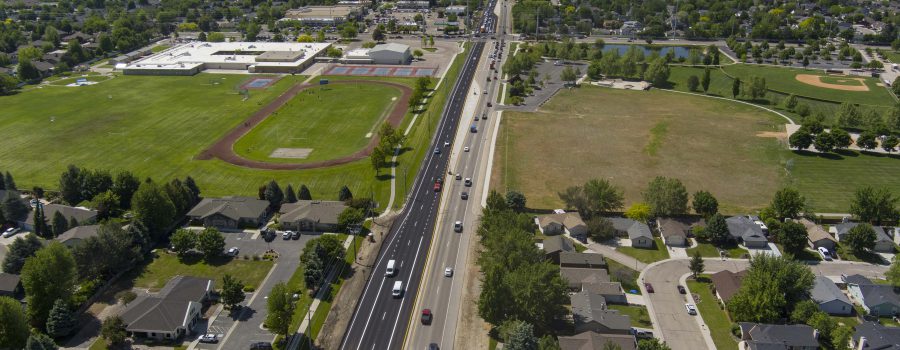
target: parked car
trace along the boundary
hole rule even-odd
[[[827,261],[831,261],[833,260],[831,255],[828,249],[823,247],[819,247],[817,250],[823,259]]]
[[[287,231],[283,232],[282,236],[284,240],[288,240],[290,239],[292,235],[291,231]]]
[[[229,248],[226,254],[228,256],[235,257],[239,255],[239,248],[235,247]]]
[[[677,290],[678,290],[680,294],[686,294],[686,290],[683,286],[679,285],[677,286]]]
[[[250,349],[253,350],[272,350],[273,348],[271,343],[267,342],[256,342],[251,344]]]
[[[696,315],[697,313],[696,307],[692,304],[688,303],[684,305],[689,315]]]
[[[216,334],[207,333],[199,337],[199,342],[202,343],[218,343],[219,339],[218,335]]]
[[[421,315],[421,320],[422,324],[431,324],[432,318],[433,316],[430,309],[423,309]]]
[[[300,234],[298,230],[297,232],[292,231],[292,234],[291,239],[294,240],[298,240],[300,238]]]
[[[2,236],[3,238],[7,238],[12,236],[19,232],[20,229],[18,228],[13,227],[9,228],[4,232]]]
[[[654,293],[654,290],[651,284],[649,283],[644,283],[644,286],[648,293]]]

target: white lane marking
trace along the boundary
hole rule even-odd
[[[372,310],[371,309],[366,321],[362,334],[364,336],[368,327],[368,326],[375,308],[373,304]],[[378,289],[380,291],[382,288],[387,277],[383,277],[380,285]],[[359,349],[362,344],[362,342],[360,342],[359,346],[356,348]],[[367,293],[369,289],[367,288]],[[377,298],[376,296],[376,300],[377,302]]]
[[[384,320],[386,316],[386,312],[384,312],[382,318],[380,319]]]
[[[399,319],[403,312],[403,305],[401,302],[401,306],[396,318],[394,324],[389,341],[388,345],[385,349],[390,349]],[[424,236],[423,235],[420,239],[415,255],[414,261],[412,266],[415,266],[418,258]],[[409,287],[410,279],[411,281],[412,274],[410,274],[407,279],[404,289],[404,299],[406,296],[406,291]]]

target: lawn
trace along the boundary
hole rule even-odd
[[[687,283],[690,293],[698,295],[700,300],[697,306],[699,314],[698,317],[702,317],[705,323],[709,329],[714,342],[718,349],[737,349],[737,344],[731,334],[730,329],[732,323],[725,312],[720,307],[718,301],[709,289],[710,284],[707,277],[704,282],[700,282],[693,280],[688,280]]]
[[[697,247],[687,249],[688,256],[692,256],[697,251],[699,251],[702,257],[707,257],[720,258],[719,248],[709,243],[698,243]],[[728,258],[743,258],[749,255],[749,251],[739,247],[736,245],[723,247],[727,253]]]
[[[611,281],[620,283],[625,291],[629,293],[632,290],[636,291],[636,294],[640,294],[640,289],[637,280],[639,276],[638,271],[610,259],[606,259],[608,267],[608,271]]]
[[[662,241],[662,239],[657,237],[658,238],[654,238],[654,243],[652,248],[622,247],[618,247],[617,250],[638,260],[645,263],[650,263],[662,260],[668,259],[669,255],[666,246]]]
[[[816,251],[806,248],[805,249],[792,258],[795,260],[802,261],[822,261],[821,255]],[[786,254],[787,253],[784,248],[782,244],[778,243],[776,245],[779,251]]]
[[[247,158],[271,162],[298,163],[321,161],[350,155],[366,146],[377,134],[378,127],[396,103],[401,94],[399,89],[377,84],[333,84],[324,86],[318,86],[303,91],[244,136],[234,146],[234,151]],[[303,148],[312,150],[305,159],[289,158],[277,158],[269,156],[278,148]],[[353,103],[348,103],[348,99],[352,99]]]
[[[725,101],[661,91],[626,91],[587,86],[575,89],[562,90],[536,113],[506,111],[502,121],[496,149],[491,187],[499,191],[516,190],[523,192],[528,199],[529,208],[560,208],[563,204],[556,194],[569,186],[580,185],[592,178],[606,179],[623,190],[626,206],[641,200],[641,193],[655,176],[680,178],[690,192],[707,189],[718,198],[720,210],[726,213],[743,212],[761,208],[768,204],[783,180],[784,173],[780,161],[787,151],[774,137],[764,137],[783,131],[784,119],[753,107]],[[660,125],[665,125],[665,132],[658,132],[651,138],[652,129],[660,130]]]
[[[222,275],[229,274],[240,280],[245,286],[257,288],[268,273],[274,263],[262,260],[258,261],[226,258],[222,257],[210,263],[194,258],[190,258],[184,262],[180,261],[175,254],[157,253],[157,257],[141,271],[134,283],[135,287],[157,290],[163,287],[168,280],[177,275],[186,275],[215,279],[215,287],[222,287]]]
[[[856,188],[865,185],[888,188],[895,194],[900,193],[900,183],[894,178],[883,174],[900,174],[900,159],[896,156],[889,156],[881,154],[865,154],[854,151],[843,151],[839,154],[834,154],[827,156],[806,152],[784,151],[787,159],[786,168],[790,174],[790,183],[800,191],[805,197],[809,206],[820,212],[829,212],[846,213],[849,209],[849,203]]]
[[[900,52],[896,52],[891,50],[883,50],[883,53],[888,60],[892,63],[895,63],[900,64]]]
[[[837,253],[841,260],[865,262],[879,265],[888,263],[882,256],[876,253],[869,251],[862,252],[858,253],[853,252],[852,250],[842,244],[838,243]]]
[[[647,328],[652,328],[652,324],[645,306],[637,305],[617,305],[609,304],[607,309],[616,310],[621,314],[630,316],[631,325],[634,327]]]

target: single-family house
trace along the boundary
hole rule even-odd
[[[563,236],[551,236],[543,239],[543,248],[546,257],[556,263],[560,263],[560,254],[563,252],[574,252],[575,250],[573,243],[567,238]]]
[[[872,227],[876,234],[876,241],[873,250],[877,252],[894,252],[894,243],[883,226],[873,226]],[[840,242],[851,229],[859,225],[859,223],[853,222],[845,222],[835,226],[837,240]]]
[[[605,299],[607,304],[628,304],[626,296],[620,282],[594,282],[592,283],[586,283],[582,284],[582,291],[586,291],[590,293],[600,295]]]
[[[646,248],[653,248],[653,238],[651,230],[647,224],[626,218],[618,217],[607,218],[612,224],[618,235],[623,236],[627,236],[631,241],[633,247]]]
[[[127,330],[133,337],[149,338],[161,340],[173,340],[192,333],[194,326],[202,314],[203,305],[208,299],[213,289],[213,281],[209,279],[187,276],[175,276],[155,295],[148,295],[140,296],[129,304],[121,315]]]
[[[535,221],[541,233],[545,235],[553,235],[565,233],[573,237],[582,238],[586,237],[588,232],[587,226],[578,212],[569,212],[565,213],[556,213],[536,216]]]
[[[83,226],[77,226],[66,231],[54,239],[69,247],[73,247],[90,238],[98,236],[99,230],[98,232],[99,225],[87,225]]]
[[[561,277],[567,282],[567,286],[572,290],[582,290],[582,286],[585,284],[607,282],[611,282],[607,271],[603,269],[573,268],[560,268]]]
[[[560,267],[587,268],[606,268],[607,264],[602,254],[592,253],[583,253],[566,251],[559,254],[559,263]]]
[[[657,218],[657,227],[665,244],[669,246],[682,247],[688,245],[688,237],[690,236],[692,228],[696,226],[705,226],[704,220],[701,218],[685,217],[672,217],[668,218]]]
[[[286,203],[281,206],[280,213],[280,221],[282,228],[300,231],[323,232],[335,232],[338,228],[338,217],[347,207],[344,202],[336,201],[302,200],[293,203]]]
[[[619,334],[629,334],[631,327],[629,316],[620,314],[615,310],[608,310],[606,306],[606,301],[602,296],[583,291],[575,293],[570,296],[572,312],[576,333],[588,331],[592,331],[600,333]]]
[[[714,287],[717,298],[723,303],[727,303],[740,288],[742,280],[748,271],[743,270],[736,273],[726,270],[724,270],[710,275],[710,279]]]
[[[868,321],[856,326],[855,331],[851,339],[850,344],[854,350],[900,350],[900,327],[891,327],[882,325],[877,322]]]
[[[558,342],[560,350],[588,350],[603,349],[606,344],[611,343],[617,345],[620,350],[637,350],[637,343],[634,335],[628,334],[606,334],[589,331],[585,331],[572,336],[562,336],[558,337]]]
[[[829,250],[829,252],[834,252],[836,245],[836,241],[822,226],[818,225],[807,219],[804,218],[799,221],[806,228],[808,235],[808,241],[809,245],[812,249],[825,248]]]
[[[759,221],[747,216],[734,216],[726,219],[726,223],[728,227],[729,232],[734,240],[739,243],[743,242],[744,245],[749,248],[765,248],[768,244],[764,227]]]
[[[831,279],[821,275],[815,277],[815,283],[810,293],[810,297],[818,306],[820,310],[831,315],[850,315],[854,311],[853,306],[849,299]]]
[[[48,225],[57,213],[62,214],[68,222],[75,218],[79,225],[85,225],[95,223],[97,218],[97,212],[98,211],[82,207],[75,207],[58,204],[39,204],[43,209],[44,218],[47,218]],[[25,230],[32,231],[34,230],[34,220],[33,207],[22,225]]]
[[[742,322],[739,325],[741,332],[741,341],[739,344],[739,350],[816,350],[819,348],[818,337],[818,331],[807,325],[783,325],[761,324]]]
[[[265,222],[269,212],[269,202],[264,200],[248,197],[229,196],[221,198],[205,198],[189,211],[187,215],[191,220],[200,222],[204,226],[217,228],[221,230],[229,230],[238,229],[244,227],[257,227]]]
[[[854,300],[858,302],[868,314],[875,316],[890,316],[900,314],[900,298],[894,291],[893,286],[876,284],[867,278],[859,275],[853,275],[845,278],[848,292]]]
[[[6,273],[0,272],[0,296],[5,296],[14,298],[18,299],[21,295],[23,291],[20,276],[15,274]]]

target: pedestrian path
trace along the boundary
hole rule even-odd
[[[321,299],[323,299],[329,291],[329,288],[321,288],[315,296],[309,308],[308,313],[309,317],[305,317],[298,328],[297,333],[303,334],[308,327],[312,315],[314,315],[320,304]],[[333,269],[326,278],[324,285],[329,285],[334,278],[338,270]],[[343,246],[346,251],[353,242],[354,236],[351,235],[344,241]]]
[[[615,248],[609,245],[595,242],[589,238],[587,245],[588,249],[594,252],[602,254],[606,257],[637,271],[642,271],[648,265],[632,257],[615,250]]]

